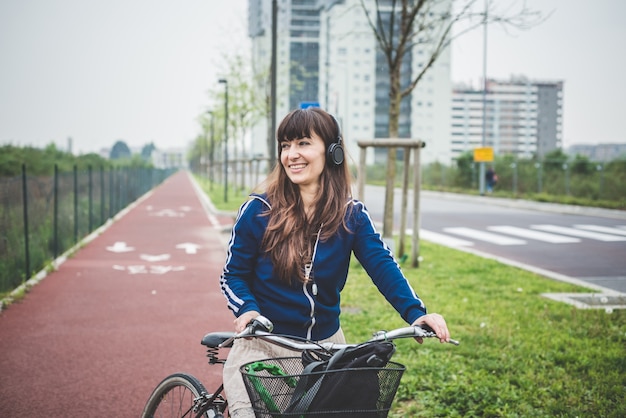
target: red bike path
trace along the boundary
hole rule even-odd
[[[232,330],[232,317],[219,290],[219,278],[225,259],[225,234],[220,227],[232,224],[232,217],[209,215],[189,173],[182,171],[172,176],[133,205],[125,214],[114,221],[99,235],[69,258],[32,289],[22,301],[14,303],[0,313],[0,417],[138,417],[153,388],[166,376],[177,371],[195,374],[210,390],[221,378],[221,366],[208,366],[200,340],[206,332]]]

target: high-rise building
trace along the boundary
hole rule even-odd
[[[318,0],[278,0],[277,27],[277,91],[276,104],[277,122],[289,111],[298,107],[304,102],[312,102],[319,103],[319,50],[320,6]],[[252,64],[257,74],[267,74],[267,77],[259,79],[258,94],[265,94],[269,101],[270,89],[270,73],[272,42],[272,2],[264,0],[248,0],[248,34],[252,41]],[[267,138],[269,120],[265,120],[253,129],[252,134],[254,138]],[[256,139],[253,143],[253,154],[266,153],[266,141]]]
[[[389,78],[387,64],[365,15],[360,0],[278,0],[277,51],[277,116],[279,120],[288,112],[304,102],[313,102],[337,116],[341,123],[346,147],[354,159],[358,157],[357,141],[388,137]],[[402,101],[399,128],[399,137],[421,139],[427,144],[422,153],[422,162],[450,160],[450,102],[451,98],[450,53],[448,48],[440,56],[410,95]],[[249,35],[252,39],[253,63],[258,70],[269,69],[271,53],[271,1],[249,0]],[[421,40],[404,58],[401,84],[405,86],[418,75],[430,56],[429,52],[433,45]],[[430,13],[444,13],[451,7],[451,0],[437,3]],[[368,154],[368,162],[384,161],[385,149],[379,149],[379,159],[371,149]],[[391,2],[382,0],[379,3],[385,19],[389,17],[389,9],[385,12],[385,3],[390,8]],[[252,135],[266,136],[267,126],[256,128]],[[373,13],[377,4],[372,0],[365,0],[365,4]],[[260,87],[261,91],[267,91],[269,84]]]
[[[452,95],[452,153],[455,158],[465,152],[471,152],[474,148],[484,146],[493,147],[495,154],[512,154],[525,158],[536,156],[541,157],[551,151],[561,147],[562,137],[562,119],[563,81],[532,81],[524,77],[513,77],[509,80],[500,80],[488,79],[485,90],[459,85],[455,86]]]
[[[327,1],[321,19],[320,53],[323,65],[320,74],[320,98],[323,103],[340,117],[343,125],[347,144],[351,154],[358,152],[356,141],[389,137],[389,89],[390,85],[388,65],[362,8],[360,0],[340,1]],[[451,89],[450,74],[450,52],[446,49],[436,62],[426,73],[412,93],[401,101],[398,137],[424,140],[427,145],[422,151],[422,161],[426,162],[438,159],[449,160],[449,130]],[[433,44],[417,38],[413,48],[403,57],[400,86],[405,87],[421,72],[429,57]],[[391,1],[378,1],[382,20],[387,22],[391,15]],[[448,1],[435,3],[430,13],[445,13],[452,4]],[[385,161],[386,149],[377,149],[377,155],[370,151],[368,162]],[[376,1],[367,0],[363,2],[372,16],[376,16]]]

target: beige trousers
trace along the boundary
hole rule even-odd
[[[244,384],[243,379],[239,370],[244,364],[258,360],[269,358],[300,356],[299,352],[283,348],[257,338],[250,339],[239,339],[235,341],[224,365],[223,374],[223,382],[226,395],[231,413],[237,409],[246,408],[251,408],[251,403]],[[322,341],[323,342],[345,343],[345,338],[341,328],[334,335],[329,338]]]

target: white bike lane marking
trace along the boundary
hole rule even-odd
[[[187,254],[196,254],[198,249],[202,247],[201,246],[197,244],[191,243],[183,243],[176,245],[175,249],[176,248],[179,249],[183,249],[186,253]]]
[[[106,246],[107,251],[108,251],[116,253],[120,253],[131,252],[135,250],[134,247],[130,247],[125,243],[127,242],[120,241],[116,242],[111,246]]]
[[[113,264],[112,269],[119,271],[127,271],[130,275],[143,274],[149,274],[162,275],[171,272],[185,271],[185,266],[179,265],[174,265],[152,264],[169,260],[172,256],[168,253],[155,255],[145,254],[140,254],[138,258],[151,264],[131,264],[127,265]],[[111,246],[107,246],[105,250],[116,253],[124,253],[136,251],[134,247],[128,246],[126,242],[118,241]],[[184,250],[186,254],[197,254],[197,250],[202,247],[196,243],[186,243],[176,244],[175,248]]]

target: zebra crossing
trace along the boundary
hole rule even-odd
[[[573,244],[588,240],[603,242],[617,242],[626,241],[626,225],[618,225],[614,227],[595,225],[579,225],[563,226],[543,224],[531,225],[525,228],[517,226],[503,225],[488,226],[483,229],[464,227],[449,227],[443,228],[441,233],[425,229],[420,229],[420,238],[429,241],[451,247],[461,247],[472,246],[478,241],[500,246],[516,246],[527,245],[533,242],[542,242],[552,244]]]

